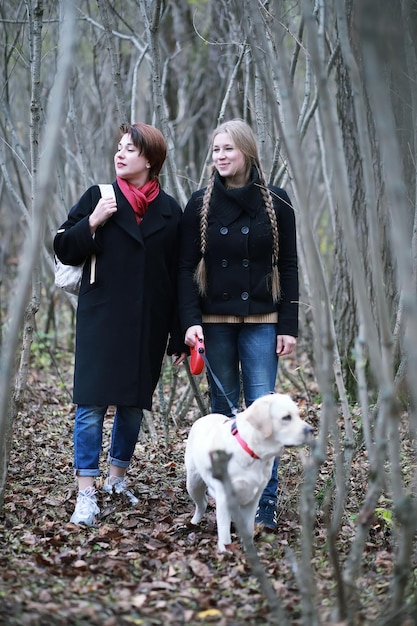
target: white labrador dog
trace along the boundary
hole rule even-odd
[[[185,454],[185,463],[187,475],[187,491],[197,507],[190,523],[199,524],[207,508],[207,491],[216,500],[216,515],[218,538],[218,552],[226,552],[226,546],[231,543],[230,525],[231,517],[223,484],[212,476],[210,453],[221,450],[232,455],[228,465],[228,471],[233,489],[236,495],[245,529],[249,536],[253,535],[255,515],[259,499],[271,476],[273,460],[279,454],[283,447],[299,446],[308,442],[312,437],[313,428],[300,418],[297,406],[287,394],[275,393],[260,397],[248,408],[232,419],[220,414],[211,414],[201,417],[193,424],[188,437]]]

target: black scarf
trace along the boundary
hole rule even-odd
[[[249,183],[241,187],[228,189],[225,185],[224,178],[220,176],[218,172],[215,173],[214,187],[210,201],[210,210],[214,211],[221,222],[230,223],[239,217],[243,210],[252,218],[261,210],[264,205],[263,197],[260,188],[260,181],[257,169],[253,166],[251,169],[251,177]]]

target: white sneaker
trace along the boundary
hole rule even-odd
[[[75,509],[70,521],[75,524],[91,526],[95,524],[95,516],[101,512],[97,505],[96,496],[96,491],[94,487],[87,487],[86,489],[79,491],[76,504]]]
[[[121,494],[125,495],[129,500],[132,505],[136,505],[139,501],[137,497],[135,496],[131,490],[127,489],[126,481],[124,477],[119,477],[109,475],[106,479],[103,485],[103,489],[106,493],[113,494],[111,493]]]

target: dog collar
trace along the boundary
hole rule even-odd
[[[233,436],[234,436],[241,446],[251,457],[255,459],[259,459],[260,458],[248,445],[242,438],[239,433],[237,427],[236,421],[234,421],[231,426],[231,432]]]

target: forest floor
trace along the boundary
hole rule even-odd
[[[69,523],[76,496],[72,465],[72,437],[74,408],[69,399],[71,368],[66,355],[58,356],[61,376],[45,356],[39,359],[39,365],[32,374],[24,407],[15,423],[4,506],[0,521],[0,624],[22,626],[103,626],[209,624],[232,626],[275,623],[258,580],[253,574],[238,537],[234,533],[231,553],[219,555],[216,551],[216,532],[213,503],[199,527],[189,525],[193,507],[186,492],[183,458],[186,437],[192,422],[199,414],[195,400],[181,423],[170,422],[168,442],[165,428],[158,418],[158,396],[153,411],[156,438],[148,434],[140,438],[128,476],[131,487],[140,499],[135,508],[121,498],[99,493],[101,516],[95,527],[85,528]],[[275,533],[256,532],[256,547],[260,561],[291,625],[306,624],[302,614],[302,598],[298,581],[303,536],[299,510],[299,499],[303,478],[303,465],[300,451],[287,450],[280,459],[279,525]],[[363,559],[361,576],[357,583],[356,624],[380,624],[393,571],[395,545],[390,518],[383,502],[371,525]],[[311,565],[315,575],[315,604],[319,609],[321,623],[337,624],[331,610],[336,604],[336,579],[327,550],[325,516],[321,507],[326,489],[332,485],[332,464],[328,460],[322,464],[315,499],[316,510]],[[348,556],[357,516],[367,487],[367,466],[365,453],[356,454],[352,469],[351,489],[337,541],[340,563]],[[304,418],[318,429],[320,409],[313,383],[306,384],[304,393],[286,381],[287,389],[299,404]],[[416,605],[396,623],[402,626],[417,624]],[[103,453],[103,474],[112,420],[106,417]]]

